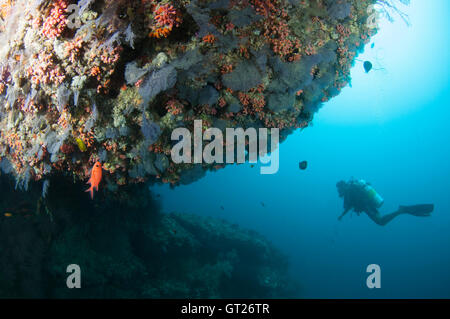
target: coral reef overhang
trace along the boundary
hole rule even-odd
[[[171,131],[179,126],[193,130],[193,120],[202,119],[204,128],[211,127],[279,127],[285,136],[294,129],[307,127],[314,114],[322,104],[340,92],[350,80],[350,70],[355,57],[376,31],[368,22],[372,0],[161,0],[122,1],[118,0],[54,0],[0,0],[0,167],[3,172],[14,175],[18,185],[26,188],[29,181],[46,179],[49,175],[62,174],[86,181],[94,161],[101,161],[108,172],[104,179],[112,192],[119,186],[150,179],[173,184],[190,182],[202,176],[206,170],[215,170],[223,165],[204,164],[199,168],[191,164],[174,164],[170,159]]]

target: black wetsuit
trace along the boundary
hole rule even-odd
[[[359,215],[360,213],[365,211],[371,206],[369,202],[366,194],[364,190],[361,185],[356,182],[351,181],[347,184],[346,191],[344,197],[344,207],[345,211],[350,211],[352,208]]]

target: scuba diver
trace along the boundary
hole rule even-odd
[[[359,216],[361,212],[365,212],[376,224],[383,226],[399,215],[404,214],[409,214],[414,216],[423,217],[430,216],[434,208],[434,204],[427,204],[408,206],[399,206],[398,210],[392,213],[382,216],[378,210],[382,206],[384,202],[383,198],[379,195],[369,183],[361,179],[358,180],[352,179],[347,182],[343,181],[339,181],[336,185],[339,195],[339,197],[343,197],[344,201],[344,212],[339,216],[338,220],[341,220],[343,216],[353,209]]]

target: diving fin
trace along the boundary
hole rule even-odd
[[[434,209],[434,204],[423,204],[419,205],[405,206],[400,206],[399,209],[400,212],[409,214],[415,216],[422,217],[426,217],[430,216]]]

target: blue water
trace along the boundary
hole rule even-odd
[[[393,23],[382,21],[380,32],[373,38],[374,48],[368,45],[360,60],[370,59],[377,70],[365,75],[361,62],[357,61],[352,71],[352,86],[343,90],[342,94],[325,104],[316,116],[312,127],[293,133],[280,147],[280,169],[276,175],[260,175],[258,166],[253,168],[248,164],[230,166],[208,175],[196,183],[171,189],[166,186],[151,187],[155,192],[160,194],[164,211],[186,212],[223,218],[262,233],[289,257],[292,274],[301,284],[298,297],[309,298],[450,298],[450,132],[450,76],[450,2],[446,0],[413,1],[406,10],[413,24],[408,28],[400,18]],[[386,200],[381,213],[393,212],[401,204],[435,203],[435,210],[431,218],[421,218],[405,215],[400,216],[384,227],[377,226],[365,215],[358,216],[349,214],[339,223],[336,218],[342,211],[342,200],[338,197],[335,185],[338,180],[353,177],[367,179]],[[366,287],[366,266],[377,263],[381,268],[381,289],[371,289]],[[300,171],[297,164],[302,160],[308,160],[308,170]]]

